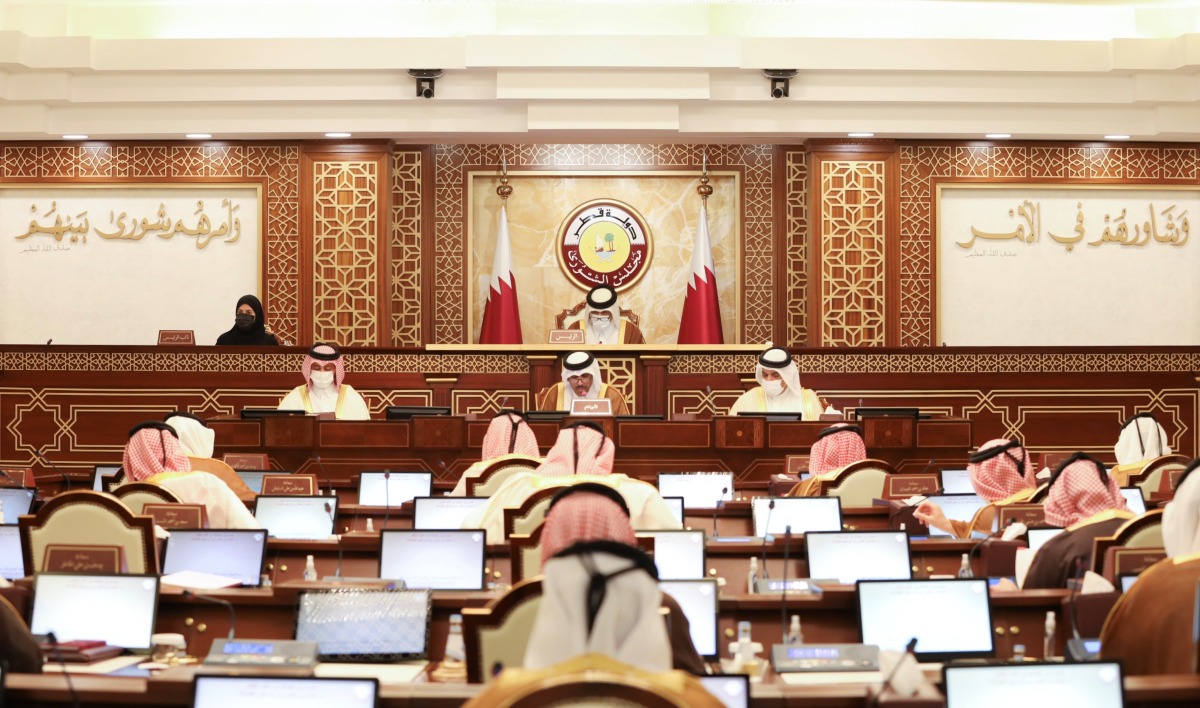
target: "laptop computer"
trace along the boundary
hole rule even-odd
[[[167,541],[163,557],[162,575],[184,571],[198,571],[238,580],[241,585],[247,587],[257,587],[261,584],[267,540],[267,531],[259,529],[243,530],[205,529],[201,530],[173,529]]]
[[[704,688],[721,702],[725,708],[750,708],[750,685],[749,676],[745,674],[728,674],[724,675],[702,676],[698,677]]]
[[[20,516],[28,514],[35,496],[35,489],[15,488],[0,488],[0,502],[3,508],[3,518],[0,522],[7,524],[17,524]]]
[[[407,420],[419,416],[449,416],[452,410],[448,407],[420,406],[388,406],[386,409],[386,420]]]
[[[392,662],[408,659],[424,659],[428,655],[431,597],[430,591],[347,588],[305,592],[300,595],[296,632],[296,640],[317,642],[320,661],[373,662]]]
[[[312,496],[267,496],[259,495],[256,500],[255,517],[271,537],[287,539],[303,539],[312,540],[325,539],[334,534],[337,506],[337,497]]]
[[[839,531],[835,532],[813,531],[805,534],[804,540],[808,565],[808,576],[813,579],[832,579],[842,584],[854,585],[858,580],[880,579],[893,580],[909,580],[913,576],[908,534],[903,532],[891,531]]]
[[[379,578],[393,580],[403,580],[406,588],[440,590],[481,590],[485,588],[486,538],[483,530],[384,530],[381,535]]]
[[[670,509],[674,517],[682,527],[684,523],[685,513],[684,497],[676,496],[664,496],[663,498]]]
[[[841,499],[837,497],[756,497],[751,500],[754,535],[761,538],[767,535],[779,536],[784,534],[790,525],[792,535],[806,533],[812,531],[838,531],[842,530]],[[775,504],[774,508],[770,508],[771,502]]]
[[[1123,684],[1121,666],[1116,662],[1091,662],[1087,663],[1032,663],[989,665],[949,665],[943,668],[946,708],[992,708],[996,706],[1086,706],[1090,708],[1122,708],[1124,704]]]
[[[636,536],[654,538],[653,560],[658,570],[659,580],[703,579],[707,577],[705,534],[704,530],[660,530],[658,531],[638,531]]]
[[[2,524],[0,528],[0,577],[9,580],[25,577],[22,544],[19,531],[19,526],[15,524]]]
[[[926,497],[928,501],[938,505],[943,511],[948,519],[970,523],[980,509],[988,504],[987,500],[974,493],[968,494],[954,494],[932,495]],[[933,527],[929,527],[929,537],[943,536],[948,537],[953,535],[949,532]],[[991,530],[995,530],[996,519]]]
[[[917,640],[915,653],[919,661],[929,662],[992,657],[995,649],[989,602],[987,578],[972,579],[926,580],[860,580],[857,584],[861,636],[863,644],[878,646],[880,650],[902,652],[913,638]]]
[[[1137,580],[1139,576],[1138,574],[1122,574],[1118,576],[1118,588],[1121,593],[1127,593]]]
[[[734,485],[733,474],[729,472],[695,472],[691,473],[659,473],[658,478],[658,489],[662,496],[683,497],[685,508],[713,508],[719,506],[721,502],[733,500]]]
[[[30,629],[33,634],[42,637],[53,631],[58,642],[81,640],[96,640],[138,652],[148,652],[151,647],[151,636],[154,630],[159,594],[158,576],[138,575],[40,573],[35,576],[33,608]]]
[[[291,470],[239,470],[235,469],[234,472],[255,494],[260,494],[262,490],[263,477],[267,475],[291,474]]]
[[[968,470],[964,469],[946,469],[940,471],[940,480],[943,493],[948,494],[974,494],[975,490],[970,480]]]
[[[1127,487],[1120,490],[1125,500],[1130,511],[1137,515],[1145,514],[1146,510],[1146,505],[1144,495],[1142,489],[1138,487]]]
[[[489,497],[416,496],[414,500],[414,517],[413,528],[419,530],[454,530],[461,529],[463,520],[473,512],[489,502]]]
[[[194,682],[192,707],[197,708],[231,708],[235,706],[253,706],[257,708],[328,708],[333,705],[342,708],[378,708],[379,681],[375,678],[333,678],[264,676],[260,675],[251,676],[197,675]]]
[[[1063,528],[1032,528],[1027,531],[1028,546],[1030,550],[1035,552],[1048,541],[1055,536],[1063,532]]]
[[[419,496],[430,496],[432,488],[432,472],[414,471],[365,471],[360,474],[359,485],[358,504],[364,506],[397,507]]]
[[[106,481],[105,478],[111,478],[117,474],[121,469],[121,465],[96,465],[94,467],[91,488],[94,491],[105,491],[104,485]]]
[[[704,579],[702,580],[663,580],[658,583],[661,591],[672,596],[680,606],[689,622],[691,639],[699,655],[710,660],[715,659],[718,653],[717,618],[719,609],[716,579]]]
[[[271,417],[301,417],[310,414],[302,409],[282,409],[260,408],[243,408],[240,413],[241,419],[259,419]]]

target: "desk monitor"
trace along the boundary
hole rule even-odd
[[[697,652],[707,659],[715,659],[718,653],[717,621],[718,613],[718,602],[717,581],[711,578],[698,580],[663,580],[658,583],[661,591],[672,596],[681,607],[690,624],[690,635]]]
[[[28,514],[35,496],[35,490],[17,487],[9,488],[4,486],[0,491],[0,501],[3,511],[3,518],[0,522],[7,524],[17,524],[20,516]]]
[[[291,472],[284,470],[241,470],[235,469],[234,472],[255,494],[260,494],[262,489],[263,477],[269,474],[287,474]]]
[[[908,535],[902,531],[838,531],[832,532],[816,531],[807,533],[804,538],[810,579],[834,579],[843,584],[854,584],[859,580],[877,579],[892,580],[909,580],[913,576]]]
[[[408,420],[414,417],[423,416],[449,416],[451,412],[450,407],[418,406],[388,406],[386,409],[386,420]]]
[[[991,657],[994,652],[994,639],[990,613],[987,578],[940,580],[863,580],[858,582],[858,602],[862,644],[879,646],[880,650],[902,652],[911,639],[917,638],[915,654],[920,662],[947,661],[954,659]]]
[[[927,499],[940,507],[948,519],[970,523],[978,511],[990,502],[976,494],[969,494],[955,494],[929,495]],[[948,537],[954,535],[946,531],[930,526],[928,536],[933,537],[939,536]],[[993,532],[998,520],[998,514],[993,521]]]
[[[325,678],[305,677],[196,675],[194,684],[193,708],[232,708],[236,706],[252,706],[256,708],[328,708],[333,705],[342,708],[378,708],[379,681],[375,678]]]
[[[964,469],[948,469],[940,471],[941,486],[943,494],[974,494],[975,490],[970,480],[968,470]]]
[[[570,415],[569,411],[561,410],[553,411],[526,411],[526,417],[529,422],[561,422],[566,416]]]
[[[683,497],[685,508],[712,508],[720,506],[723,501],[733,500],[734,487],[733,472],[694,472],[692,473],[659,473],[658,478],[658,489],[662,496]]]
[[[431,595],[428,590],[335,589],[333,590],[305,592],[300,595],[296,634],[296,640],[317,642],[319,658],[323,661],[384,662],[426,658],[428,653]]]
[[[25,577],[22,545],[18,524],[2,524],[0,528],[0,577],[9,580]]]
[[[754,535],[760,537],[767,535],[782,536],[790,524],[792,535],[802,534],[812,531],[838,531],[842,530],[841,509],[841,499],[837,497],[756,497],[751,500]],[[772,501],[776,504],[773,510],[769,507]]]
[[[410,471],[365,471],[360,474],[358,503],[363,506],[396,507],[419,496],[430,496],[432,489],[432,472]]]
[[[227,529],[172,529],[164,551],[162,575],[183,571],[197,571],[235,579],[243,586],[256,587],[260,586],[267,543],[267,531],[260,529],[241,530]]]
[[[698,677],[705,690],[717,698],[725,708],[750,708],[750,687],[749,676],[745,674],[728,674],[724,675],[702,676]]]
[[[486,538],[483,530],[384,530],[382,534],[379,571],[380,579],[403,580],[406,588],[440,590],[481,590],[485,588]]]
[[[1086,706],[1090,708],[1120,708],[1124,707],[1123,682],[1120,664],[1115,662],[1089,662],[1085,663],[1033,663],[990,665],[957,665],[944,667],[944,683],[946,695],[946,708],[989,708],[1021,706]]]
[[[675,496],[664,496],[663,499],[671,510],[674,517],[682,527],[684,523],[685,515],[685,506],[683,497]]]
[[[1137,515],[1146,514],[1146,504],[1142,489],[1138,487],[1125,487],[1120,490],[1125,500],[1130,511]]]
[[[106,477],[110,478],[116,475],[121,469],[121,465],[94,465],[91,488],[94,491],[106,491],[104,486]]]
[[[854,410],[854,418],[859,419],[869,417],[905,417],[917,419],[921,417],[920,408],[902,407],[859,407]]]
[[[782,412],[739,411],[736,416],[747,417],[756,417],[763,418],[768,422],[795,422],[803,420],[803,414],[800,412]]]
[[[334,533],[337,508],[337,498],[320,496],[267,496],[259,495],[256,502],[255,517],[270,536],[283,539],[297,539],[320,540],[326,539]]]
[[[488,497],[416,496],[414,500],[414,517],[413,528],[417,530],[457,530],[462,528],[463,520],[474,511],[490,502]]]
[[[1065,529],[1059,528],[1032,528],[1027,531],[1028,545],[1029,549],[1035,552],[1048,541],[1055,536],[1061,533]]]
[[[35,576],[33,608],[30,630],[35,635],[44,636],[53,631],[59,643],[77,640],[97,640],[132,650],[149,650],[154,629],[159,591],[159,577],[146,575],[95,575],[51,573],[40,573]]]
[[[702,579],[707,577],[705,542],[705,532],[701,530],[662,530],[658,531],[638,531],[636,536],[654,538],[653,559],[658,570],[660,580],[679,580]]]
[[[262,408],[243,408],[240,413],[241,419],[260,419],[270,417],[301,417],[309,415],[307,411],[300,409],[284,409]]]
[[[1118,584],[1120,593],[1126,593],[1132,587],[1138,578],[1138,574],[1122,574],[1118,576],[1119,583]]]
[[[664,416],[661,414],[629,414],[615,416],[616,422],[651,421],[660,421],[664,420]]]

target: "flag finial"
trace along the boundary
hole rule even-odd
[[[702,173],[700,179],[700,183],[697,188],[697,192],[702,201],[706,201],[709,196],[713,193],[713,188],[709,185],[709,181],[707,161],[707,150],[703,151]]]
[[[500,146],[501,160],[501,173],[500,184],[496,189],[496,194],[505,202],[513,192],[513,188],[509,183],[509,179],[507,171],[507,166],[506,153],[502,145]]]

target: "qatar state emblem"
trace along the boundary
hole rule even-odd
[[[652,254],[651,235],[644,218],[630,205],[614,200],[605,199],[591,201],[578,206],[566,217],[559,229],[557,255],[560,267],[570,280],[585,291],[596,285],[607,284],[619,292],[633,286],[647,270]]]

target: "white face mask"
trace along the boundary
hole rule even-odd
[[[772,396],[776,396],[782,393],[784,389],[784,383],[780,380],[767,380],[762,383],[762,387],[767,394]]]
[[[330,371],[313,371],[311,374],[311,381],[314,386],[318,388],[327,388],[333,385],[334,379],[334,372]]]

